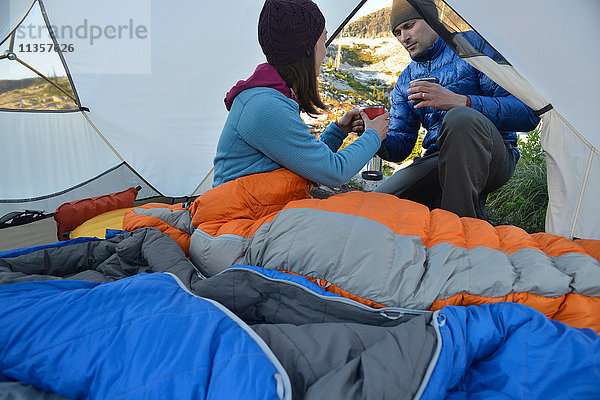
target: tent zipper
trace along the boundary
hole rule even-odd
[[[250,268],[247,268],[241,265],[237,265],[226,269],[217,274],[218,275],[226,273],[229,271],[239,270],[255,274],[266,280],[276,282],[282,282],[297,287],[310,293],[313,295],[323,299],[345,303],[350,305],[373,313],[377,313],[390,320],[395,320],[406,314],[413,315],[420,315],[433,314],[433,311],[413,309],[404,307],[388,306],[380,309],[376,309],[354,300],[339,295],[333,296],[328,296],[317,293],[313,290],[301,284],[283,279],[266,276],[260,272]]]
[[[447,319],[445,315],[439,310],[434,312],[433,318],[429,324],[435,329],[437,339],[436,348],[417,392],[413,398],[415,400],[420,399],[424,393],[430,381],[433,374],[435,368],[440,358],[442,346],[443,345],[442,340],[441,328],[443,328],[446,324]]]

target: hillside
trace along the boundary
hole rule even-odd
[[[328,124],[353,107],[369,104],[382,104],[390,108],[389,97],[398,76],[410,61],[409,55],[389,31],[389,21],[391,8],[385,8],[367,15],[348,25],[327,49],[327,56],[323,64],[319,84],[325,103],[331,107],[330,112],[323,114],[317,118],[305,116],[305,122],[309,124],[314,133],[322,131]]]
[[[388,7],[362,17],[346,26],[340,36],[343,37],[351,37],[364,39],[383,38],[392,38],[393,35],[390,29],[390,21],[391,7]],[[464,31],[472,29],[469,25],[458,16],[450,9],[446,8],[446,10],[440,12],[440,18],[448,25],[449,29],[459,31]]]
[[[358,20],[347,25],[344,29],[341,34],[342,37],[351,37],[367,39],[387,37],[389,38],[394,37],[390,30],[390,17],[391,7],[388,7],[359,18]]]
[[[0,80],[0,95],[6,92],[27,87],[32,85],[36,82],[37,78],[26,78],[28,79],[14,80]]]
[[[41,78],[30,78],[32,79],[12,80],[0,80],[0,99],[0,108],[9,109],[51,110],[61,110],[76,109],[77,107],[73,101],[63,93]],[[66,77],[58,77],[53,80],[58,84],[72,94],[69,81]]]

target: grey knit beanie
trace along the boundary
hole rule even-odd
[[[422,19],[423,17],[409,4],[407,0],[394,0],[393,3],[390,16],[390,24],[392,32],[399,25],[404,22],[413,19]],[[419,5],[427,12],[437,16],[437,9],[433,0],[418,0]]]
[[[315,3],[310,0],[266,0],[259,18],[258,31],[258,39],[263,52],[266,56],[268,62],[273,65],[285,65],[290,64],[312,55],[316,43],[322,33],[325,26],[325,18]]]

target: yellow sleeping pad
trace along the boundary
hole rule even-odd
[[[132,209],[132,207],[129,208],[125,208],[109,211],[92,218],[84,222],[71,232],[69,236],[71,239],[81,237],[95,237],[103,239],[105,238],[105,233],[106,229],[110,229],[123,230],[123,219],[125,212]]]

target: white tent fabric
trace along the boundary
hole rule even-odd
[[[0,42],[3,41],[25,16],[31,6],[32,2],[31,0],[11,0],[10,2],[6,1],[0,2]]]
[[[61,204],[68,201],[105,194],[141,184],[141,180],[124,162],[102,136],[95,131],[83,112],[17,110],[13,111],[1,110],[0,115],[0,143],[3,153],[0,163],[0,216],[12,211],[21,211],[26,209],[52,212]],[[10,25],[2,25],[1,40],[5,39],[3,49],[9,50],[11,40],[9,36],[22,20],[21,28],[15,34],[14,50],[20,58],[45,73],[49,70],[58,72],[59,76],[64,76],[64,71],[58,54],[50,51],[20,53],[21,43],[38,43],[46,46],[51,40],[44,22],[39,3],[30,1],[2,1],[2,7],[8,9],[1,21],[10,21]],[[11,79],[11,71],[27,71],[27,77],[37,76],[16,61],[5,58],[0,61],[3,65],[3,75],[0,79]],[[145,184],[140,195],[149,197],[158,194]],[[25,37],[28,33],[37,39]],[[24,78],[18,75],[15,79]]]
[[[121,161],[92,129],[80,112],[55,113],[3,112],[0,115],[1,124],[0,141],[4,155],[0,159],[0,172],[2,176],[0,190],[0,199],[25,199],[27,206],[22,206],[21,202],[0,202],[0,216],[15,210],[29,209],[54,211],[56,207],[66,201],[105,194],[118,189],[111,181],[121,182],[123,189],[137,184],[140,180],[126,168],[119,168]],[[85,185],[88,180],[104,176],[90,187]],[[61,194],[65,189],[69,189],[67,193]]]
[[[600,239],[600,215],[597,211],[600,188],[595,182],[600,181],[600,175],[595,175],[600,169],[599,161],[600,133],[594,116],[596,111],[596,95],[600,90],[600,80],[593,78],[600,63],[600,25],[597,20],[600,13],[600,2],[593,0],[553,3],[551,7],[544,0],[532,0],[525,2],[517,0],[507,0],[502,2],[469,0],[450,0],[445,1],[505,57],[518,73],[513,76],[504,72],[493,72],[504,68],[472,59],[466,59],[534,109],[540,109],[550,102],[555,109],[543,116],[542,144],[547,154],[549,201],[546,224],[546,232],[564,236]]]
[[[11,112],[3,121],[0,140],[9,145],[2,148],[5,153],[12,154],[26,154],[29,167],[26,171],[10,157],[0,157],[0,168],[4,173],[1,190],[3,198],[16,187],[24,197],[37,197],[56,191],[57,180],[69,187],[74,186],[90,178],[75,166],[82,165],[97,175],[120,163],[120,161],[90,127],[80,113],[45,113]],[[14,132],[28,132],[26,140],[20,140]],[[54,157],[66,161],[61,164],[54,162]],[[45,179],[39,179],[39,171],[43,171]],[[51,154],[47,149],[53,149]],[[35,146],[29,144],[35,142]]]

